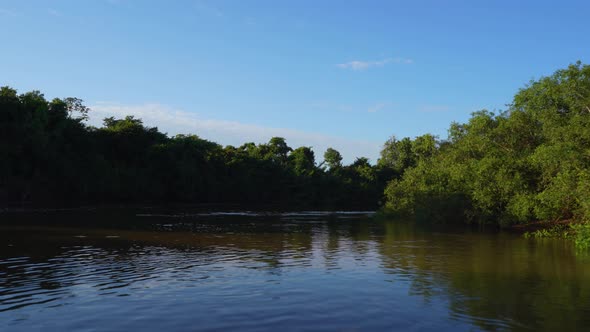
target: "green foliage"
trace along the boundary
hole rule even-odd
[[[465,222],[502,226],[539,220],[590,220],[590,67],[579,63],[533,82],[517,93],[508,109],[498,114],[484,110],[475,112],[466,123],[452,123],[446,141],[428,134],[411,139],[391,137],[384,145],[375,167],[365,158],[358,158],[352,164],[344,166],[339,152],[330,148],[324,153],[324,163],[316,165],[314,151],[309,147],[290,148],[283,137],[274,137],[266,144],[246,143],[238,147],[223,147],[193,135],[168,136],[157,129],[144,126],[141,120],[130,116],[121,119],[107,118],[100,129],[84,125],[89,111],[78,98],[46,100],[38,90],[19,95],[16,90],[6,87],[0,89],[0,203],[103,202],[158,202],[223,203],[273,206],[337,208],[376,208],[380,203],[388,213],[415,217],[426,222]],[[586,228],[579,226],[580,239],[586,239]]]
[[[590,222],[582,222],[580,223],[573,223],[559,224],[549,228],[543,228],[529,232],[525,232],[524,237],[529,238],[541,239],[542,238],[554,238],[573,239],[577,249],[584,250],[590,249]]]
[[[549,228],[542,228],[537,230],[523,233],[525,238],[534,238],[538,239],[545,238],[563,238],[567,239],[576,236],[575,225],[562,224],[558,224]]]
[[[280,137],[274,137],[270,139],[268,146],[269,146],[269,151],[271,159],[283,163],[285,163],[287,160],[289,152],[294,151],[287,144],[284,138]]]
[[[331,148],[327,153],[328,171],[316,164],[313,150],[309,147],[290,148],[284,138],[274,137],[266,144],[246,143],[238,147],[228,146],[224,147],[194,135],[180,135],[169,137],[155,128],[145,126],[141,120],[130,116],[119,119],[112,117],[106,118],[101,128],[87,127],[84,122],[90,110],[77,98],[54,99],[48,102],[38,90],[19,95],[15,89],[4,87],[0,89],[0,197],[0,205],[19,204],[45,205],[115,203],[211,203],[282,208],[376,209],[388,175],[362,158],[351,165],[343,166],[341,153]]]
[[[386,199],[385,209],[396,214],[412,215],[429,221],[462,222],[475,222],[502,226],[539,220],[557,220],[571,218],[581,220],[590,220],[590,67],[578,62],[552,75],[533,82],[517,93],[508,111],[497,114],[485,110],[473,113],[467,124],[452,123],[447,141],[437,141],[426,135],[413,140],[407,139],[405,145],[393,138],[384,145],[379,164],[396,169],[399,177],[389,183],[385,191]]]
[[[315,161],[315,157],[314,153],[310,147],[300,147],[292,151],[292,152],[289,156],[289,160],[290,164],[296,175],[303,175],[312,176],[316,168]]]
[[[413,151],[413,145],[411,139],[406,137],[399,141],[393,136],[388,140],[386,141],[381,151],[381,156],[378,162],[378,165],[385,168],[390,168],[396,172],[401,174],[406,169],[415,165],[416,163],[416,157]]]
[[[572,227],[575,233],[574,241],[577,248],[580,249],[585,250],[590,249],[590,222],[585,222],[587,223],[576,224],[578,225],[573,225]]]
[[[336,150],[332,148],[328,148],[324,154],[324,161],[330,169],[330,170],[334,170],[342,167],[342,159],[343,159],[339,151]]]

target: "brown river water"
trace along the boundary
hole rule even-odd
[[[353,331],[590,331],[590,254],[576,251],[570,242],[556,239],[534,240],[511,233],[470,230],[428,229],[402,221],[374,220],[369,212],[217,213],[142,210],[134,211],[112,209],[108,211],[86,210],[0,214],[0,330],[9,331]]]

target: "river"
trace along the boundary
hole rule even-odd
[[[538,240],[507,232],[424,228],[402,221],[374,220],[367,212],[350,213],[305,212],[291,213],[212,213],[145,209],[133,211],[112,209],[108,211],[90,210],[27,212],[0,215],[0,329],[7,331],[282,331],[576,331],[587,330],[590,325],[590,259],[587,254],[576,251],[569,241],[555,239]]]

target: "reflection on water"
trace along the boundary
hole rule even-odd
[[[182,331],[203,330],[400,330],[545,330],[549,331],[584,330],[590,325],[590,259],[576,253],[568,242],[526,240],[515,234],[421,230],[402,222],[379,222],[368,219],[365,213],[343,214],[306,212],[301,214],[219,213],[148,213],[128,214],[117,211],[107,214],[95,212],[50,213],[34,215],[2,216],[0,251],[0,321],[9,331],[48,330],[119,331],[129,329]]]

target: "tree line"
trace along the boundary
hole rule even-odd
[[[46,100],[42,92],[34,91],[21,94],[9,87],[1,87],[0,95],[0,205],[56,206],[87,204],[162,204],[173,203],[233,205],[243,208],[258,208],[296,209],[305,208],[328,209],[375,209],[379,206],[385,184],[392,175],[390,170],[371,165],[367,158],[358,158],[349,165],[342,165],[342,156],[337,150],[330,148],[325,153],[323,162],[318,164],[312,147],[291,148],[282,137],[274,137],[264,144],[246,143],[238,147],[220,145],[193,135],[178,135],[170,137],[153,127],[146,127],[141,120],[132,116],[104,119],[103,126],[98,128],[85,124],[90,111],[78,98],[69,98]]]
[[[413,140],[392,138],[385,145],[380,162],[385,162],[396,168],[402,175],[388,183],[385,191],[386,201],[384,209],[391,213],[433,222],[466,222],[504,226],[534,221],[581,220],[590,220],[590,66],[578,62],[549,76],[531,82],[517,92],[507,110],[497,113],[484,110],[473,113],[467,123],[451,123],[447,140],[439,140],[427,135]]]
[[[0,200],[6,205],[12,203],[55,204],[60,202],[115,203],[184,203],[235,204],[244,207],[260,206],[281,208],[368,209],[382,208],[386,213],[433,222],[465,222],[504,226],[538,220],[590,219],[590,67],[579,62],[533,82],[518,91],[508,109],[497,114],[486,110],[475,112],[466,123],[451,123],[446,140],[427,134],[412,139],[391,137],[383,146],[379,160],[372,166],[367,158],[358,158],[349,165],[343,165],[341,153],[331,148],[324,152],[324,162],[317,164],[312,147],[291,148],[283,138],[275,137],[265,144],[246,143],[239,147],[225,146],[191,135],[169,136],[131,116],[119,119],[105,118],[103,127],[97,128],[85,124],[89,110],[77,97],[47,101],[38,90],[21,94],[9,87],[0,88]]]

